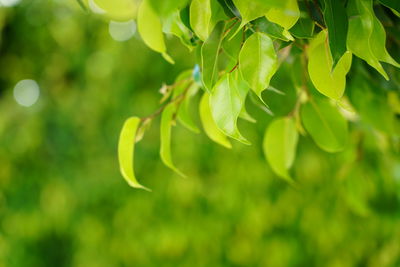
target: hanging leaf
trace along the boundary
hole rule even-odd
[[[120,21],[125,21],[136,18],[137,9],[137,5],[135,1],[127,0],[115,0],[111,1],[107,0],[89,0],[88,5],[92,12],[103,15],[113,20]],[[78,1],[81,2],[83,1]]]
[[[201,50],[202,72],[202,80],[205,87],[208,92],[210,92],[218,79],[218,63],[220,55],[220,51],[222,47],[223,36],[225,29],[225,22],[219,22],[215,27],[210,37],[206,40],[202,46]]]
[[[347,50],[346,45],[346,40],[348,29],[348,20],[344,0],[324,0],[325,6],[323,14],[328,29],[329,45],[333,61],[333,65],[332,69],[334,69],[336,65]]]
[[[379,0],[382,4],[394,10],[399,13],[400,13],[400,1],[396,0]]]
[[[162,19],[162,29],[164,33],[174,35],[180,39],[183,45],[184,44],[191,52],[193,48],[193,46],[191,42],[192,34],[184,24],[182,21],[179,11],[176,11],[167,16]]]
[[[309,39],[313,37],[314,30],[315,26],[315,24],[313,20],[309,18],[300,18],[296,24],[290,29],[290,33],[295,37],[300,39],[305,38]]]
[[[251,21],[263,16],[265,16],[270,8],[275,7],[283,7],[284,5],[281,0],[260,0],[256,1],[238,0],[233,0],[234,3],[236,7],[239,11],[241,16],[241,22],[240,26],[235,33],[235,34],[248,23]]]
[[[174,63],[171,57],[167,53],[167,51],[162,30],[162,26],[159,18],[150,5],[149,6],[148,0],[143,0],[139,8],[138,15],[138,30],[145,44],[153,50],[162,54],[165,59],[172,64]]]
[[[277,58],[272,40],[266,34],[257,32],[248,38],[244,44],[239,57],[239,69],[244,79],[252,90],[256,93],[258,97],[262,100],[261,94],[269,85],[271,79],[277,69]]]
[[[172,160],[171,153],[171,132],[174,121],[174,116],[176,112],[176,107],[175,103],[169,103],[166,107],[162,113],[161,117],[160,134],[160,156],[163,163],[169,168],[178,174],[184,177],[186,176],[179,170],[175,166]]]
[[[150,191],[149,189],[145,187],[138,183],[134,173],[134,157],[135,139],[140,122],[140,118],[136,117],[132,117],[127,119],[124,124],[120,134],[119,142],[118,147],[118,157],[121,174],[131,187],[143,189]]]
[[[238,71],[236,70],[232,73],[228,73],[221,78],[215,86],[210,98],[210,105],[212,116],[218,127],[223,133],[245,144],[250,144],[240,133],[237,127],[237,121],[244,104],[249,88],[242,79],[240,79]]]
[[[207,40],[212,31],[217,23],[222,20],[226,19],[225,15],[222,8],[217,1],[213,0],[192,0],[190,7],[190,23],[193,30],[198,37],[203,41]]]
[[[270,21],[265,17],[257,18],[254,22],[254,26],[257,30],[265,33],[272,38],[281,39],[279,40],[288,41],[293,41],[294,39],[291,35],[286,29],[279,25],[275,23]]]
[[[294,120],[291,118],[281,118],[275,120],[271,123],[266,131],[263,143],[263,149],[266,157],[272,169],[276,174],[285,179],[292,182],[292,178],[290,176],[288,171],[293,164],[295,158],[296,150],[298,139],[298,134]]]
[[[184,126],[189,130],[195,133],[199,133],[199,129],[195,122],[194,122],[192,117],[191,114],[191,108],[194,104],[194,98],[197,94],[200,88],[197,83],[192,83],[189,88],[184,99],[181,103],[178,110],[177,117],[180,123]]]
[[[220,131],[213,118],[212,115],[210,108],[210,95],[206,91],[203,95],[199,106],[200,116],[203,126],[205,132],[210,139],[219,144],[227,148],[231,148],[231,145],[226,135],[225,135]]]
[[[388,53],[386,49],[386,34],[382,25],[374,14],[372,4],[373,6],[372,0],[349,0],[348,4],[349,28],[347,38],[347,46],[352,53],[366,61],[371,66],[375,68],[387,81],[389,78],[379,61],[385,62],[393,65],[400,68],[400,66]]]
[[[329,45],[326,40],[327,36],[326,30],[322,31],[311,41],[308,53],[309,55],[308,71],[312,82],[318,91],[326,96],[336,100],[339,100],[343,95],[346,84],[346,76],[351,67],[352,57],[351,53],[347,52],[344,54],[337,64],[334,70],[332,72],[332,66],[333,62],[331,54],[329,51]]]
[[[156,13],[157,14],[161,16],[161,17],[169,15],[172,13],[185,7],[189,0],[168,0],[164,1],[156,0],[146,0],[144,1],[149,1],[151,6]]]
[[[297,0],[281,0],[283,6],[281,7],[274,7],[268,10],[267,14],[266,12],[266,17],[267,17],[269,21],[273,22],[281,26],[286,30],[290,29],[291,28],[295,25],[298,20],[300,16],[300,12]]]
[[[303,105],[301,109],[301,119],[306,130],[311,136],[317,145],[324,150],[328,152],[338,152],[344,149],[348,139],[348,129],[347,122],[340,112],[326,100],[319,100],[315,98],[310,102]]]

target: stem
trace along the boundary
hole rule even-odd
[[[174,98],[173,98],[168,102],[161,106],[161,107],[151,114],[147,116],[141,118],[141,120],[142,122],[148,120],[153,119],[162,113],[166,107],[170,104],[175,102],[179,104],[182,102],[193,83],[193,81],[191,81],[182,93]],[[179,82],[175,84],[172,86],[175,87],[177,86]]]

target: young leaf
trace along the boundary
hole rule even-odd
[[[182,21],[179,11],[176,11],[167,16],[163,17],[162,22],[162,29],[164,33],[168,34],[172,34],[179,38],[184,45],[192,52],[193,46],[191,42],[192,34],[184,24]]]
[[[192,107],[194,103],[194,97],[198,92],[200,88],[199,88],[198,84],[194,83],[192,83],[189,88],[184,99],[180,105],[178,111],[177,115],[179,122],[189,130],[195,133],[199,133],[199,129],[196,124],[193,120],[190,114],[191,107]]]
[[[324,150],[328,152],[338,152],[344,149],[348,139],[348,129],[347,122],[340,112],[326,100],[320,100],[315,99],[303,105],[301,109],[301,119],[306,130],[311,136],[317,145]]]
[[[165,59],[173,65],[173,61],[167,53],[167,51],[162,30],[162,26],[160,20],[158,16],[154,11],[151,6],[148,2],[148,0],[144,0],[141,4],[138,11],[138,30],[145,44],[153,50],[162,54]]]
[[[344,5],[344,1],[340,0],[324,0],[325,5],[324,12],[323,12],[326,25],[327,25],[328,29],[329,45],[333,61],[333,66],[332,68],[333,70],[340,59],[347,50],[346,45],[346,40],[348,29],[348,22],[346,10]]]
[[[272,40],[266,34],[262,33],[256,32],[246,40],[240,53],[239,58],[239,68],[244,80],[248,83],[249,87],[257,94],[261,100],[261,92],[268,87],[271,79],[277,69],[277,55],[276,55]]]
[[[193,0],[190,6],[190,24],[193,30],[198,37],[203,41],[207,40],[207,39],[214,28],[217,22],[226,18],[226,16],[224,15],[222,7],[219,5],[218,1],[212,0]]]
[[[322,31],[311,41],[308,53],[309,55],[308,71],[312,82],[318,91],[326,96],[336,100],[339,100],[343,95],[346,84],[346,76],[351,67],[352,57],[351,53],[347,52],[344,54],[337,64],[334,70],[332,72],[332,66],[333,62],[331,54],[329,51],[329,47],[328,42],[326,42],[327,34],[326,30]]]
[[[203,41],[207,39],[209,35],[213,28],[213,25],[209,25],[211,24],[212,9],[211,11],[211,0],[192,0],[190,7],[190,24],[193,30],[198,37]]]
[[[231,145],[226,135],[225,135],[220,131],[215,122],[212,116],[210,108],[210,95],[206,91],[203,95],[199,106],[200,116],[205,132],[210,139],[219,144],[227,148],[231,148]]]
[[[388,53],[386,49],[386,34],[382,25],[374,14],[372,4],[373,6],[372,0],[351,0],[348,2],[349,28],[347,38],[347,46],[350,51],[367,62],[371,66],[375,68],[383,77],[388,80],[388,76],[379,61],[382,61],[393,65],[400,68],[400,66]]]
[[[282,118],[275,120],[271,123],[266,131],[263,143],[263,149],[266,157],[272,169],[276,174],[285,179],[292,182],[292,178],[290,176],[288,171],[293,163],[295,158],[296,150],[298,139],[298,134],[294,120],[291,118]]]
[[[171,131],[173,123],[175,113],[176,113],[176,103],[169,103],[166,107],[162,113],[161,119],[160,132],[160,156],[163,163],[172,170],[178,174],[184,177],[186,176],[180,171],[176,168],[172,160],[171,153]]]
[[[240,26],[235,33],[235,34],[245,25],[249,22],[265,15],[271,7],[282,7],[284,6],[281,0],[259,0],[255,1],[239,0],[233,0],[234,3],[236,7],[239,11],[241,16],[241,22]]]
[[[300,12],[297,0],[281,0],[283,7],[274,7],[269,10],[266,14],[267,19],[281,26],[285,29],[287,30],[294,26],[298,20],[300,16]]]
[[[220,54],[220,50],[222,47],[223,36],[225,28],[225,22],[219,22],[215,27],[213,31],[209,37],[202,46],[201,50],[202,72],[202,80],[205,87],[208,92],[210,92],[218,79],[218,62]]]
[[[140,118],[136,117],[132,117],[127,119],[124,124],[120,134],[119,142],[118,147],[118,155],[120,170],[122,175],[129,185],[135,188],[139,188],[151,191],[137,182],[134,172],[134,157],[135,139],[140,122]]]
[[[265,33],[269,36],[273,38],[279,39],[287,42],[288,41],[292,40],[293,42],[294,38],[291,35],[286,29],[279,25],[275,23],[270,21],[265,17],[260,17],[262,18],[259,18],[254,21],[254,25],[257,30]]]
[[[238,70],[223,76],[217,83],[214,88],[210,98],[210,105],[212,116],[218,127],[223,133],[245,144],[250,144],[240,133],[237,127],[237,121],[244,104],[245,99],[249,89],[242,79],[239,79]]]

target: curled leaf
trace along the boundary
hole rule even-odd
[[[149,189],[139,184],[135,176],[134,171],[134,157],[135,139],[140,123],[140,118],[136,117],[132,117],[127,119],[124,124],[120,134],[119,142],[118,147],[118,157],[121,174],[131,187],[143,189],[150,191]]]

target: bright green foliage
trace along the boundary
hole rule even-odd
[[[294,120],[291,118],[282,118],[272,121],[266,132],[264,140],[263,145],[264,152],[269,163],[274,171],[280,176],[289,181],[293,181],[289,174],[288,170],[292,165],[294,161],[295,157],[297,144],[298,140],[298,133],[295,124]]]
[[[186,176],[176,168],[172,160],[171,151],[171,135],[172,127],[175,123],[174,121],[174,117],[176,113],[176,105],[173,103],[167,105],[163,112],[161,117],[160,132],[160,139],[161,137],[160,145],[160,155],[162,160],[165,165],[180,175],[184,177]]]
[[[148,0],[143,0],[139,8],[138,15],[138,29],[141,36],[143,40],[146,44],[148,46],[155,51],[161,53],[169,62],[173,63],[173,61],[167,54],[167,49],[165,44],[164,37],[162,31],[162,26],[159,18],[153,10],[151,6],[148,2]]]
[[[237,120],[244,107],[244,102],[248,92],[249,88],[240,76],[238,71],[236,70],[232,73],[226,74],[215,86],[210,98],[210,104],[211,110],[214,120],[219,128],[227,135],[245,144],[250,144],[240,133],[237,127]]]
[[[239,57],[239,68],[244,80],[248,83],[249,87],[261,98],[261,94],[269,85],[271,78],[275,74],[277,67],[277,58],[271,37],[263,33],[255,33],[245,41]]]
[[[202,74],[202,80],[204,85],[206,89],[210,92],[218,79],[218,67],[220,55],[220,51],[222,47],[222,43],[224,35],[225,27],[226,24],[223,22],[219,22],[216,26],[209,38],[205,41],[201,48],[201,52]]]
[[[193,114],[199,104],[200,121],[207,136],[218,144],[231,148],[230,137],[244,144],[255,143],[249,138],[244,138],[238,128],[239,117],[249,122],[257,122],[251,114],[254,108],[262,109],[265,117],[276,116],[281,119],[275,120],[268,126],[264,140],[264,148],[268,162],[275,173],[288,181],[297,180],[289,175],[289,169],[295,162],[295,152],[299,134],[311,137],[319,147],[328,152],[336,153],[355,147],[349,136],[349,124],[365,123],[372,126],[375,131],[383,132],[390,141],[397,140],[400,130],[398,119],[399,109],[399,89],[398,63],[389,53],[399,56],[400,20],[397,16],[399,7],[396,1],[381,1],[384,6],[371,0],[329,0],[313,1],[291,0],[222,0],[218,1],[204,0],[175,0],[155,6],[155,0],[145,0],[139,9],[138,28],[145,43],[152,49],[162,54],[169,60],[163,33],[176,36],[191,52],[196,65],[193,69],[183,72],[174,83],[163,88],[162,107],[143,122],[150,124],[154,118],[162,112],[162,157],[167,166],[176,170],[171,160],[170,151],[171,138],[170,133],[172,122],[176,121],[186,128],[196,133],[200,132]],[[386,78],[393,77],[393,84],[385,84],[381,78],[372,77],[369,85],[357,76],[375,76],[361,60],[365,61]],[[246,109],[246,102],[252,102],[250,114]],[[383,88],[391,93],[375,93]],[[256,118],[261,124],[264,118]],[[347,87],[353,87],[349,93]],[[201,96],[200,104],[197,100]]]
[[[218,21],[226,19],[226,17],[221,6],[219,5],[217,1],[209,0],[193,0],[190,6],[190,23],[192,28],[194,32],[201,40],[205,41],[209,36],[213,30],[215,26]]]
[[[386,44],[386,34],[382,25],[375,15],[372,6],[373,5],[372,0],[350,0],[348,5],[349,25],[349,31],[347,41],[348,49],[357,56],[363,59],[380,73],[388,80],[388,77],[380,62],[385,62],[398,67],[400,66],[388,53],[385,46]]]
[[[326,100],[319,100],[315,99],[314,101],[304,104],[301,111],[301,116],[304,127],[314,140],[318,146],[329,152],[337,152],[344,149],[348,141],[348,129],[347,122],[345,119],[333,105]]]
[[[219,144],[227,148],[231,148],[231,145],[228,139],[222,132],[218,127],[216,123],[213,118],[210,108],[210,96],[208,93],[204,93],[199,106],[200,117],[202,122],[205,133],[207,134],[210,139]]]
[[[273,7],[266,12],[266,17],[271,21],[278,24],[287,30],[294,26],[298,20],[300,16],[300,11],[298,5],[297,0],[281,0],[283,6],[279,7]]]
[[[134,157],[135,139],[141,120],[137,117],[132,117],[125,122],[120,134],[119,142],[118,147],[118,156],[120,168],[121,173],[130,186],[135,188],[148,189],[138,183],[134,173]]]
[[[309,60],[308,69],[311,80],[318,91],[326,96],[336,100],[338,100],[342,97],[345,90],[346,82],[346,76],[351,66],[352,55],[348,52],[345,53],[332,71],[333,60],[331,55],[329,52],[329,46],[327,40],[327,31],[322,31],[310,42],[309,53]]]

